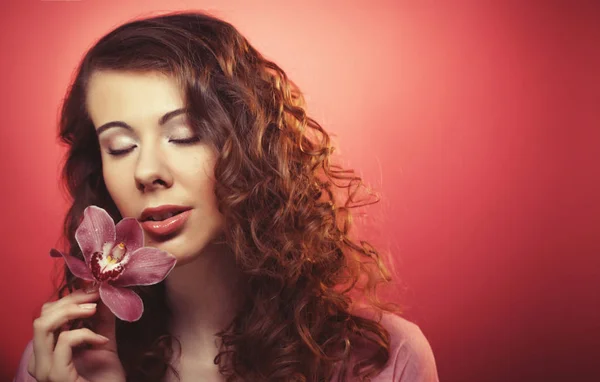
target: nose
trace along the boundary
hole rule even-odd
[[[134,175],[137,188],[143,192],[148,192],[157,189],[171,187],[173,180],[172,175],[170,171],[165,157],[158,147],[145,146],[140,148],[140,152],[137,161]]]

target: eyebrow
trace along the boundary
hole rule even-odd
[[[126,129],[131,131],[134,129],[130,125],[122,121],[112,121],[102,125],[95,130],[98,136],[103,132],[108,129],[114,127],[118,127]],[[185,108],[181,108],[169,112],[163,115],[159,120],[159,125],[162,126],[170,120],[178,115],[186,113],[187,110]]]

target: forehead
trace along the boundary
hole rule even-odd
[[[184,100],[183,93],[174,78],[160,73],[149,72],[145,73],[113,71],[96,71],[91,76],[86,91],[86,106],[92,120],[96,126],[114,120],[128,121],[133,123],[137,121],[144,122],[149,119],[156,120],[166,113],[184,106]]]

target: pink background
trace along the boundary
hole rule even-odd
[[[497,1],[493,2],[357,1],[144,1],[91,0],[69,1],[3,1],[0,6],[1,98],[0,154],[3,261],[0,282],[3,313],[0,324],[1,380],[11,379],[23,348],[32,335],[31,323],[51,290],[49,249],[57,244],[65,203],[57,185],[58,165],[62,152],[55,139],[58,105],[81,53],[113,26],[147,12],[190,8],[207,9],[235,24],[259,50],[280,64],[306,93],[310,113],[335,135],[343,156],[384,198],[369,212],[377,244],[392,251],[404,287],[396,299],[407,306],[407,317],[420,325],[432,345],[443,381],[600,381],[600,374],[594,366],[600,342],[600,169],[598,157],[600,153],[600,5],[591,1]]]

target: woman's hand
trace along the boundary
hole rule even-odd
[[[95,291],[89,293],[79,290],[57,301],[44,304],[40,316],[34,321],[33,354],[28,365],[28,372],[39,382],[89,382],[112,381],[117,382],[126,380],[124,370],[118,357],[115,332],[115,316],[99,301],[99,292]],[[96,312],[98,324],[95,329],[98,333],[85,328],[65,331],[61,332],[56,341],[54,332],[71,320],[92,317]],[[85,344],[90,344],[93,348],[77,350],[73,348]]]

